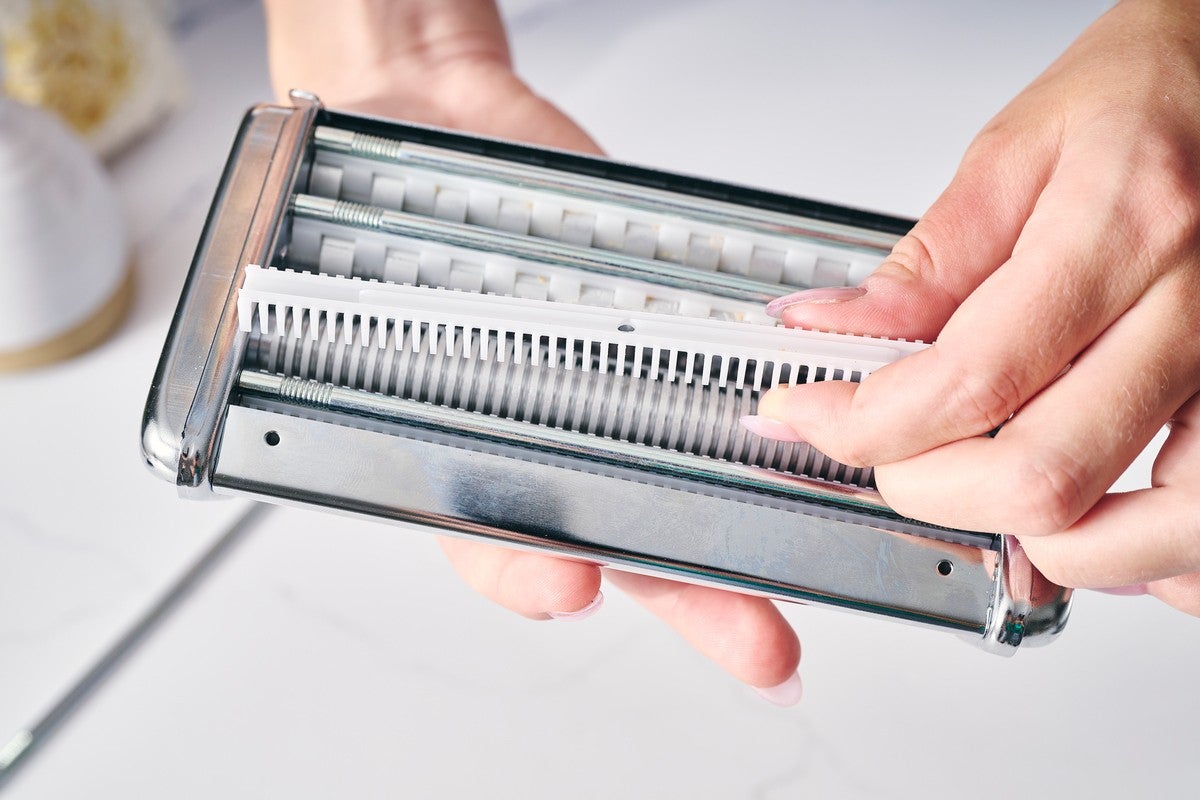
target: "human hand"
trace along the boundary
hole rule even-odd
[[[524,84],[514,73],[502,22],[492,0],[362,0],[332,4],[321,0],[265,0],[272,81],[278,98],[284,99],[293,87],[312,91],[332,107],[572,150],[599,153],[598,147],[580,127]]]
[[[857,385],[838,381],[771,391],[761,399],[758,414],[788,424],[795,434],[841,462],[876,465],[877,487],[900,513],[943,525],[1017,534],[1030,559],[1051,579],[1068,586],[1150,593],[1181,610],[1200,613],[1200,250],[1200,6],[1162,0],[1124,0],[1087,30],[1052,66],[999,114],[972,143],[951,185],[860,289],[819,290],[778,299],[771,307],[788,325],[937,341],[933,347],[879,371]],[[1105,493],[1164,424],[1171,434],[1154,464],[1151,489],[1121,494]],[[982,435],[1004,423],[994,439]]]
[[[503,26],[494,6],[485,0],[410,0],[404,3],[368,2],[331,4],[315,0],[267,0],[273,81],[280,98],[291,88],[308,88],[334,107],[437,125],[558,148],[600,154],[599,148],[583,130],[551,104],[536,95],[513,73]],[[757,688],[772,702],[790,704],[799,700],[799,641],[771,601],[650,577],[606,571],[607,579],[677,630],[685,639],[735,677]],[[600,567],[461,539],[444,538],[440,541],[453,566],[469,585],[496,602],[531,619],[583,619],[602,603]]]

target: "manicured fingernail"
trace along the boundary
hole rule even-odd
[[[763,698],[772,704],[785,707],[796,705],[801,699],[803,692],[803,686],[799,673],[794,673],[786,680],[777,686],[765,688],[755,688],[756,692]]]
[[[602,607],[604,600],[603,592],[598,592],[594,599],[582,608],[575,611],[565,612],[547,612],[550,619],[573,621],[579,621],[588,618],[597,612]]]
[[[1096,589],[1096,591],[1112,595],[1123,596],[1135,596],[1148,594],[1148,586],[1144,583],[1139,584],[1132,584],[1124,586]]]
[[[784,422],[760,415],[746,415],[739,418],[739,422],[746,430],[761,437],[788,442],[803,442],[802,438],[798,436],[793,428]]]
[[[768,303],[764,312],[773,317],[780,318],[786,308],[800,304],[835,304],[855,299],[862,296],[866,293],[866,289],[859,287],[823,287],[796,292],[775,299]]]

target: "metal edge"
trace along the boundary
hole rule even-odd
[[[1004,534],[1001,538],[1001,552],[994,584],[994,593],[988,623],[984,631],[983,646],[988,651],[1003,655],[1011,655],[1020,646],[1040,646],[1053,642],[1065,627],[1069,617],[1073,590],[1056,584],[1047,579],[1029,559],[1016,537]]]
[[[553,454],[597,465],[602,464],[668,480],[706,486],[714,490],[807,507],[806,514],[989,551],[1001,551],[1001,537],[994,534],[939,527],[901,516],[887,505],[877,491],[848,484],[839,484],[629,442],[451,408],[311,380],[243,369],[237,377],[237,402],[302,416],[317,416],[326,421],[348,427],[375,428],[366,421],[424,430],[465,438],[477,444],[516,447],[540,454]]]
[[[205,496],[211,493],[210,471],[222,414],[241,360],[242,343],[236,329],[236,299],[243,263],[265,260],[273,250],[293,186],[309,146],[310,132],[322,107],[318,98],[309,93],[292,91],[293,108],[264,104],[253,107],[243,118],[206,221],[149,390],[142,421],[141,448],[144,461],[153,473],[177,485],[181,494]],[[227,196],[237,187],[252,192],[255,187],[238,185],[248,178],[237,171],[245,167],[237,156],[254,142],[255,135],[274,135],[258,129],[267,117],[279,117],[271,154],[259,183],[253,216],[245,222],[239,257],[220,264],[211,250]],[[202,309],[202,305],[220,306],[219,313]]]
[[[390,490],[386,503],[370,493],[367,481],[356,481],[338,490],[328,486],[300,488],[293,476],[282,479],[255,468],[247,472],[244,447],[232,455],[236,465],[228,464],[232,451],[223,447],[213,483],[215,493],[248,497],[285,505],[315,509],[378,521],[413,523],[439,532],[535,552],[542,552],[626,570],[790,602],[814,603],[952,631],[976,640],[982,638],[989,608],[987,587],[983,587],[977,619],[878,600],[866,600],[856,592],[816,588],[747,570],[663,554],[654,555],[637,548],[577,535],[560,536],[539,524],[530,525],[507,519],[502,523],[456,514],[434,506],[396,504]],[[997,553],[966,544],[931,540],[827,514],[820,509],[789,508],[756,493],[696,484],[687,480],[651,479],[634,469],[595,464],[571,455],[554,455],[534,461],[522,456],[523,445],[464,446],[470,437],[455,433],[425,435],[414,429],[407,432],[391,425],[348,426],[320,414],[299,416],[255,404],[230,410],[274,417],[269,427],[283,426],[283,438],[312,443],[312,436],[297,436],[291,426],[316,426],[328,429],[342,428],[355,434],[408,440],[470,454],[476,452],[553,468],[556,473],[578,473],[724,500],[736,504],[788,512],[817,524],[831,523],[873,530],[873,535],[915,544],[935,557],[960,560],[966,552],[978,552],[987,564]],[[246,439],[245,414],[230,423],[241,443],[263,441],[261,431]],[[321,473],[336,483],[354,473],[348,464]],[[284,470],[302,469],[309,461],[303,458],[288,458],[279,463]],[[341,450],[358,458],[366,451],[360,444]],[[875,547],[865,547],[861,555],[875,565]],[[397,453],[398,447],[387,447],[388,454]]]
[[[183,329],[200,324],[188,313],[194,304],[193,291],[214,225],[221,198],[225,193],[233,177],[236,156],[253,121],[254,109],[244,116],[237,132],[202,229],[201,238],[184,283],[152,381],[144,408],[141,429],[141,450],[144,461],[149,469],[164,480],[174,482],[178,472],[178,462],[182,444],[183,423],[192,400],[183,408],[164,393],[164,388],[176,382],[171,379],[188,370],[174,344],[183,337]]]
[[[374,136],[401,137],[408,141],[545,168],[631,184],[645,188],[678,193],[798,217],[829,226],[830,241],[839,242],[841,235],[860,236],[864,230],[879,236],[876,246],[903,236],[916,224],[913,219],[813,200],[733,183],[619,161],[613,158],[467,133],[435,126],[332,110],[327,112],[324,124]]]

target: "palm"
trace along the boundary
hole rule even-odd
[[[651,577],[606,571],[608,580],[677,630],[687,641],[740,680],[757,687],[776,687],[795,673],[800,653],[799,643],[790,626],[770,601]],[[357,111],[470,131],[480,134],[558,148],[600,154],[600,148],[579,126],[548,102],[537,96],[510,71],[489,64],[466,66],[441,74],[432,86],[426,85],[418,94],[392,93],[351,104]],[[550,619],[550,612],[568,612],[587,607],[598,596],[602,570],[596,566],[459,539],[442,538],[441,545],[457,571],[469,585],[505,607],[533,619]]]

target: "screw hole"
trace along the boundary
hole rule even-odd
[[[949,576],[952,572],[954,568],[952,562],[946,560],[942,560],[938,562],[936,569],[941,576]]]
[[[280,440],[280,436],[276,431],[272,430],[267,432],[264,436],[264,440],[267,445],[273,447],[279,444]]]
[[[618,326],[618,330],[622,332],[629,333],[635,331],[635,326],[630,322],[623,322]]]

